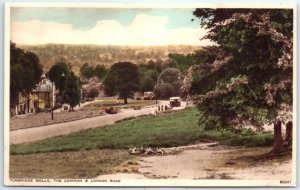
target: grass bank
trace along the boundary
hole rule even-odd
[[[119,172],[115,169],[122,163],[127,163],[127,165],[131,166],[130,163],[134,164],[132,160],[134,157],[125,150],[111,150],[104,149],[100,150],[81,151],[63,152],[57,152],[43,153],[23,155],[14,155],[10,156],[10,178],[24,178],[47,179],[64,179],[93,178],[105,174],[109,174],[115,172]]]
[[[46,152],[58,152],[83,150],[102,149],[125,149],[133,147],[170,147],[190,144],[196,141],[206,139],[217,141],[221,144],[235,146],[239,145],[246,146],[264,146],[271,145],[273,141],[273,138],[271,134],[257,134],[247,131],[238,132],[231,130],[221,130],[205,131],[197,124],[199,116],[198,117],[199,112],[194,108],[192,109],[187,109],[182,111],[155,116],[145,116],[125,121],[106,127],[91,129],[84,131],[63,136],[51,138],[40,141],[27,144],[13,145],[11,147],[11,154],[24,154]]]

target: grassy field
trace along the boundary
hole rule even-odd
[[[44,140],[27,144],[12,145],[10,150],[11,154],[24,154],[46,152],[59,152],[85,150],[102,149],[125,149],[133,147],[170,147],[190,144],[197,141],[206,139],[218,141],[222,144],[236,146],[262,146],[271,145],[273,141],[272,134],[257,134],[247,131],[240,133],[230,130],[221,130],[205,131],[197,124],[199,116],[196,115],[200,113],[194,108],[192,109],[187,109],[182,111],[155,116],[145,116],[125,121],[109,126],[102,128],[97,128],[75,133],[69,135],[51,138]]]
[[[124,102],[123,100],[119,100],[110,98],[111,99],[103,99],[103,101],[93,103],[86,105],[80,109],[85,110],[101,109],[107,107],[125,108],[143,107],[153,105],[157,102],[154,100],[136,100],[128,99],[128,104],[127,104],[122,103]]]
[[[10,156],[10,178],[34,178],[39,179],[55,178],[53,179],[60,178],[66,179],[69,178],[93,178],[100,175],[118,172],[117,168],[122,164],[128,166],[125,168],[127,171],[134,170],[135,162],[131,160],[135,157],[131,155],[125,150],[109,150],[105,149],[103,150],[99,150],[63,152],[40,153],[36,154],[20,155],[14,155]]]

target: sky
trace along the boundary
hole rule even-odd
[[[67,44],[86,44],[109,45],[131,45],[136,46],[145,45],[210,45],[209,41],[200,39],[206,34],[206,30],[200,28],[200,20],[192,22],[193,14],[192,16],[193,9],[168,9],[166,8],[162,9],[141,8],[137,9],[127,8],[71,8],[19,7],[13,7],[11,10],[10,20],[11,28],[11,40],[18,44],[27,44],[31,45],[52,43]]]

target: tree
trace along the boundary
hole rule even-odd
[[[174,53],[168,55],[169,59],[169,67],[175,68],[179,69],[182,73],[186,73],[188,70],[190,66],[199,64],[204,63],[207,61],[209,56],[206,51],[204,51],[202,49],[186,55],[182,54]]]
[[[32,90],[36,87],[36,85],[39,81],[42,74],[42,67],[40,63],[39,57],[35,54],[31,52],[26,52],[23,50],[19,48],[17,48],[15,43],[11,42],[10,45],[10,102],[11,106],[18,104],[18,97],[19,93],[21,93],[27,97],[27,101],[30,101],[29,100],[29,95]],[[28,102],[26,103],[29,104]],[[29,105],[28,108],[29,110]]]
[[[140,74],[141,82],[140,89],[142,92],[149,91],[153,91],[154,88],[156,84],[159,74],[160,73],[156,70],[151,69],[145,70],[140,69]]]
[[[80,75],[83,76],[83,77],[88,79],[93,77],[95,76],[99,78],[97,79],[102,79],[106,76],[107,72],[107,70],[104,65],[99,65],[101,64],[96,65],[95,69],[93,66],[89,66],[89,63],[85,63],[85,64],[81,66],[80,71]]]
[[[260,128],[264,122],[270,122],[274,123],[274,136],[273,153],[282,150],[281,126],[282,120],[278,119],[279,112],[284,106],[292,107],[292,45],[293,11],[290,9],[196,9],[193,14],[203,21],[201,25],[209,31],[205,38],[209,39],[219,45],[205,49],[209,52],[214,55],[214,59],[204,64],[191,67],[184,81],[183,90],[193,96],[189,97],[197,103],[199,109],[203,114],[203,118],[200,118],[200,123],[212,126],[217,126],[221,127],[233,125],[240,125],[251,124]]]
[[[161,67],[161,63],[159,62],[154,62],[153,60],[149,60],[147,64],[141,64],[139,65],[140,71],[140,73],[144,73],[149,71],[153,71],[154,73],[158,73],[158,74],[162,71]]]
[[[180,95],[181,79],[181,73],[179,69],[173,68],[165,68],[167,69],[163,70],[161,74],[159,75],[157,83],[155,89],[155,94],[158,96],[156,97],[164,98],[168,98],[174,96],[178,96]]]
[[[80,102],[81,95],[80,86],[80,82],[79,77],[78,79],[72,71],[71,71],[66,80],[65,87],[64,92],[65,90],[64,97],[65,101],[70,105],[72,111],[74,111],[73,107],[79,104]]]
[[[65,62],[59,62],[52,66],[47,74],[50,80],[55,83],[55,85],[59,90],[60,95],[62,96],[63,94],[64,89],[66,81],[67,77],[68,78],[70,71],[70,70],[68,66]]]
[[[87,63],[83,64],[80,68],[80,75],[86,78],[90,78],[94,75],[93,70],[93,68],[89,66],[89,63]]]
[[[175,91],[173,86],[169,83],[160,83],[162,84],[157,84],[155,87],[155,91],[154,89],[155,95],[156,97],[164,99],[167,99],[173,96],[176,96],[174,92]]]
[[[149,91],[153,91],[154,88],[156,83],[156,80],[155,80],[151,77],[147,75],[146,75],[142,77],[141,81],[140,90],[143,92]]]
[[[96,65],[95,69],[94,67],[94,73],[93,71],[94,75],[95,76],[99,78],[97,79],[102,79],[106,76],[107,72],[107,70],[104,65]]]
[[[156,63],[151,60],[147,63],[149,64],[140,64],[139,67],[140,76],[141,82],[140,89],[142,92],[149,91],[153,91],[154,88],[159,75],[161,71],[161,69],[157,63]]]
[[[139,70],[138,66],[132,63],[128,62],[121,62],[113,64],[104,82],[105,89],[106,93],[110,95],[114,95],[118,93],[120,98],[124,99],[124,104],[127,104],[127,98],[132,95],[134,91],[138,90],[139,86]]]
[[[94,76],[93,66],[92,68],[91,66],[90,68],[89,63],[85,63],[85,64],[81,66],[80,71],[81,76],[85,77],[86,78],[90,78]]]

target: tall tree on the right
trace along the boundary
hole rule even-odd
[[[204,123],[206,127],[225,127],[231,125],[242,125],[251,124],[260,128],[264,123],[269,122],[274,124],[274,136],[273,153],[280,152],[283,148],[283,140],[281,136],[281,128],[282,122],[286,122],[288,127],[286,140],[291,142],[292,124],[291,114],[292,102],[293,48],[293,9],[197,9],[192,13],[201,20],[201,26],[207,29],[208,33],[205,38],[209,39],[217,45],[204,48],[214,57],[204,64],[191,67],[183,84],[183,92],[187,93],[197,104],[203,118],[200,118],[200,123]]]

